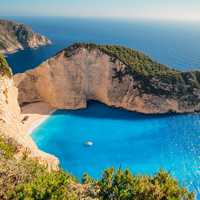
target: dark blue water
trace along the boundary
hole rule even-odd
[[[193,69],[200,69],[200,26],[199,22],[191,23],[183,23],[151,21],[135,21],[88,19],[60,18],[32,18],[12,17],[10,18],[26,24],[32,26],[34,30],[39,32],[49,37],[53,42],[52,46],[43,47],[36,50],[25,50],[8,56],[8,62],[12,67],[14,72],[21,72],[39,65],[41,62],[50,57],[60,50],[75,42],[93,42],[101,44],[118,44],[137,49],[145,53],[161,63],[184,70]]]
[[[186,186],[191,190],[200,193],[200,115],[179,115],[147,116],[126,111],[110,108],[102,104],[95,102],[89,102],[88,109],[75,111],[58,111],[33,132],[33,138],[39,147],[41,149],[57,156],[60,160],[63,168],[79,178],[80,178],[84,172],[87,172],[95,178],[99,177],[104,169],[113,166],[117,167],[130,168],[135,174],[153,174],[162,168],[168,171],[180,181],[182,185]],[[94,142],[92,147],[86,147],[84,144],[86,140]]]

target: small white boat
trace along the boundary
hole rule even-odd
[[[87,141],[84,143],[86,147],[87,145],[88,147],[93,146],[93,142],[91,141]]]

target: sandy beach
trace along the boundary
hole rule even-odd
[[[43,102],[35,102],[37,103],[32,103],[24,106],[21,108],[22,116],[22,125],[23,133],[31,135],[31,134],[35,128],[36,128],[43,122],[53,113],[57,110],[53,108],[48,104]]]

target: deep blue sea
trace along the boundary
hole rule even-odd
[[[102,104],[95,102],[89,102],[88,109],[75,111],[58,111],[33,132],[33,137],[39,147],[43,150],[57,156],[60,160],[63,168],[79,178],[81,178],[83,172],[87,172],[95,178],[99,177],[102,172],[105,168],[113,166],[117,167],[121,166],[124,168],[129,167],[133,173],[140,174],[152,174],[162,168],[168,171],[179,180],[181,184],[198,193],[200,198],[200,115],[196,114],[192,115],[175,115],[147,116],[117,109],[109,108]],[[17,18],[11,18],[29,25],[35,30],[47,36],[53,41],[53,45],[33,50],[27,50],[18,52],[7,57],[9,63],[13,69],[14,73],[21,72],[34,67],[53,55],[58,51],[75,42],[93,42],[101,44],[118,44],[133,48],[142,51],[156,60],[162,63],[181,70],[200,69],[200,23],[178,23],[172,22],[116,20],[61,18],[27,18],[19,17]],[[92,141],[94,144],[91,148],[84,145],[85,141]]]
[[[34,50],[25,50],[8,56],[8,61],[14,72],[23,72],[24,70],[32,68],[36,66],[62,49],[75,42],[93,42],[101,44],[118,44],[133,48],[141,51],[152,57],[153,59],[169,66],[184,70],[195,69],[200,68],[200,22],[176,22],[146,21],[116,20],[106,19],[90,19],[60,18],[39,18],[11,17],[8,19],[13,19],[31,26],[36,31],[45,35],[51,39],[53,43],[53,45]]]

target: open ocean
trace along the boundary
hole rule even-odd
[[[86,19],[64,18],[36,18],[10,17],[10,19],[30,25],[34,30],[45,35],[51,39],[54,45],[44,47],[34,50],[27,50],[18,52],[7,57],[8,61],[14,72],[22,72],[38,65],[46,59],[52,56],[60,50],[75,42],[92,42],[100,44],[118,44],[139,50],[150,56],[154,59],[162,63],[181,70],[198,69],[200,68],[200,23],[198,22],[183,23],[151,21],[139,21],[96,19]]]
[[[152,174],[162,168],[167,170],[180,181],[180,183],[198,194],[198,199],[200,199],[200,114],[188,115],[167,115],[147,116],[111,108],[97,102],[88,102],[88,109],[75,111],[58,111],[33,132],[33,138],[39,147],[45,151],[54,154],[60,159],[62,167],[76,176],[80,179],[83,172],[87,172],[95,178],[99,177],[104,168],[113,166],[117,167],[121,166],[124,168],[129,167],[133,173],[140,174]],[[100,44],[118,44],[139,50],[145,53],[161,63],[182,70],[200,69],[200,23],[183,23],[151,21],[138,21],[86,19],[62,18],[24,18],[11,18],[31,26],[34,30],[47,36],[52,40],[53,45],[31,50],[20,51],[7,57],[9,63],[15,73],[24,71],[35,67],[43,61],[53,55],[60,50],[75,42],[92,42]],[[88,140],[94,142],[93,146],[89,148],[83,145]]]

